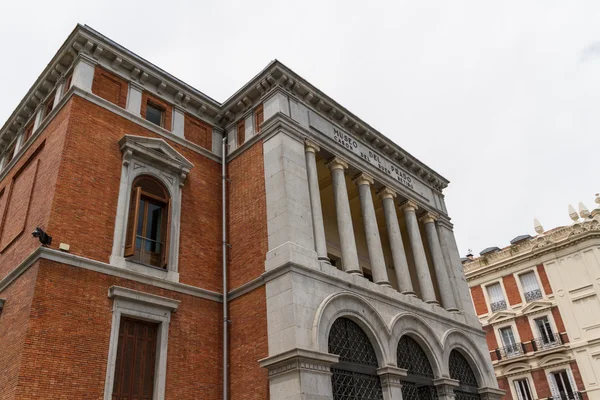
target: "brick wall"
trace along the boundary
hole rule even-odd
[[[569,339],[567,333],[566,335],[566,331],[563,320],[558,307],[553,307],[552,310],[552,314],[556,327],[558,331],[557,333],[564,333],[561,337],[565,343],[569,343]]]
[[[181,301],[177,312],[172,315],[169,331],[166,386],[166,399],[196,399],[201,392],[203,399],[221,399],[221,304],[123,279],[46,260],[41,260],[32,304],[30,321],[21,362],[18,394],[17,399],[49,398],[101,399],[103,395],[112,317],[112,300],[107,297],[108,288],[117,285]],[[7,302],[16,300],[8,297]]]
[[[111,254],[122,162],[122,155],[117,142],[126,134],[157,137],[154,133],[122,117],[79,97],[73,97],[64,155],[60,168],[59,179],[53,204],[49,230],[54,236],[53,248],[61,242],[70,243],[72,253],[108,263]],[[220,164],[173,142],[166,141],[194,164],[182,190],[181,229],[179,261],[180,282],[216,291],[221,291],[221,193]]]
[[[532,344],[530,343],[533,339],[533,335],[529,321],[528,317],[523,315],[515,318],[515,323],[522,343],[526,343],[525,348],[527,352],[533,351]]]
[[[485,332],[487,345],[490,352],[490,356],[493,362],[497,360],[497,356],[495,352],[495,350],[499,347],[497,341],[494,331],[494,327],[491,325],[487,325],[489,326],[484,326],[483,329]]]
[[[539,264],[537,267],[538,274],[544,291],[546,295],[552,294],[553,293],[552,288],[549,282],[545,268],[543,264]]]
[[[52,234],[49,225],[51,206],[54,194],[65,137],[71,113],[71,101],[64,106],[30,146],[7,174],[0,182],[0,280],[4,277],[40,245],[39,241],[31,236],[31,232],[38,226]]]
[[[266,196],[263,154],[263,143],[259,140],[242,154],[231,161],[228,165],[228,176],[229,180],[228,193],[228,211],[229,241],[231,245],[229,256],[230,273],[229,280],[229,288],[233,289],[258,277],[264,272],[265,256],[268,250],[267,235]]]
[[[0,298],[7,299],[0,317],[0,359],[0,400],[10,400],[14,399],[19,379],[19,373],[29,320],[30,310],[38,268],[37,263],[28,270],[9,286],[0,292]]]
[[[508,303],[512,306],[522,303],[522,301],[518,287],[514,275],[508,275],[503,278],[503,282],[507,297]]]
[[[539,369],[532,371],[532,376],[534,385],[539,399],[547,398],[552,396],[548,380],[546,375],[543,369]]]
[[[100,66],[96,66],[92,86],[92,93],[97,95],[125,109],[127,103],[128,87],[128,83],[124,80],[116,75],[109,72]]]
[[[230,398],[238,400],[261,400],[269,398],[269,386],[267,370],[259,367],[258,360],[268,357],[268,351],[266,298],[265,287],[263,286],[232,301],[230,305],[230,318],[232,322],[230,326],[230,383]]]
[[[482,286],[475,286],[470,288],[471,294],[475,307],[477,315],[482,315],[487,313],[488,309],[483,292]]]
[[[505,395],[501,398],[504,400],[512,400],[512,395],[508,381],[508,378],[505,377],[497,378],[497,380],[499,389],[504,390],[506,391]]]
[[[571,361],[570,365],[575,382],[578,391],[582,391],[585,390],[585,387],[576,361]],[[584,397],[587,397],[587,393],[584,393]]]
[[[208,150],[212,150],[212,127],[209,125],[193,117],[188,114],[185,114],[184,121],[184,135],[186,139]]]

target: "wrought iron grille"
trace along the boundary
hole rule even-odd
[[[491,310],[493,312],[499,311],[507,309],[507,304],[505,300],[501,300],[490,304]]]
[[[428,359],[425,353],[419,344],[413,339],[405,335],[399,341],[397,352],[397,361],[398,367],[406,369],[408,375],[416,375],[430,378],[434,377],[432,369]]]
[[[380,381],[378,376],[332,368],[332,380],[333,398],[336,400],[383,400],[383,396]]]
[[[438,400],[437,391],[435,386],[421,386],[411,382],[402,382],[402,396],[403,400]]]
[[[579,392],[565,393],[567,392],[560,392],[560,396],[549,397],[548,400],[582,400],[583,398],[581,393]]]
[[[502,360],[503,358],[507,358],[516,357],[522,355],[526,353],[524,343],[518,342],[520,343],[515,343],[507,346],[503,348],[498,348],[495,350],[498,360]]]
[[[536,289],[525,293],[524,295],[526,302],[529,302],[540,299],[543,297],[540,289]]]
[[[563,342],[561,336],[558,332],[554,334],[542,337],[536,338],[532,341],[533,351],[549,349],[560,346],[564,343]]]
[[[450,377],[459,381],[460,386],[467,386],[475,388],[479,387],[478,386],[477,381],[472,369],[467,360],[460,352],[456,350],[452,350],[449,359],[449,363]]]
[[[352,321],[346,318],[339,318],[334,323],[329,334],[328,345],[329,353],[339,355],[340,357],[340,362],[347,362],[357,364],[367,365],[377,367],[378,365],[377,357],[368,337],[360,327]]]

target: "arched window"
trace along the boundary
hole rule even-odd
[[[434,376],[432,368],[428,358],[424,351],[416,341],[410,337],[405,335],[399,341],[397,352],[397,361],[398,367],[407,370],[407,376],[402,378],[402,392],[403,400],[432,400],[437,399],[437,392],[433,382]]]
[[[334,322],[329,333],[328,348],[329,353],[339,355],[339,362],[332,370],[333,400],[383,400],[382,389],[380,379],[377,373],[378,361],[374,350],[369,339],[363,330],[354,322],[346,318],[339,318]]]
[[[449,369],[451,378],[459,381],[459,387],[454,389],[455,396],[455,400],[479,400],[480,396],[477,391],[478,387],[477,380],[473,371],[467,360],[457,349],[451,351],[449,359]]]
[[[163,184],[153,177],[144,175],[136,178],[133,183],[129,209],[127,233],[126,237],[125,256],[131,260],[155,267],[166,268],[168,257],[168,246],[170,219],[170,196]]]

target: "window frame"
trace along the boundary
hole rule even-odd
[[[236,140],[237,146],[238,148],[242,146],[246,141],[246,139],[245,118],[244,118],[239,121],[238,122],[236,126]]]
[[[149,122],[162,128],[165,128],[166,111],[165,107],[162,106],[155,102],[150,99],[148,99],[146,103],[146,107],[145,112],[144,119]],[[160,112],[160,124],[156,124],[152,121],[147,118],[148,114],[148,107],[152,107]]]
[[[255,135],[259,133],[260,133],[260,126],[264,120],[264,108],[262,103],[255,108],[253,116],[254,122],[254,133]],[[259,114],[261,118],[259,123]]]
[[[501,333],[501,329],[510,328],[512,329],[512,333],[516,344],[521,344],[522,342],[518,328],[514,320],[512,320],[495,326],[494,333],[498,344],[498,348],[504,349],[506,347],[503,340]],[[511,358],[520,356],[516,354],[509,356],[507,354],[506,358]],[[520,355],[524,354],[522,350]]]
[[[535,389],[535,385],[533,385],[529,382],[533,382],[533,378],[529,375],[516,377],[509,382],[514,399],[523,400],[534,400],[538,398]],[[520,382],[524,380],[527,384],[528,389],[532,399],[525,399],[520,396],[516,386],[517,382]]]
[[[104,393],[104,400],[112,400],[112,396],[119,338],[119,333],[122,316],[158,324],[156,357],[155,362],[155,374],[153,396],[153,400],[164,399],[166,380],[168,341],[168,332],[172,313],[176,312],[180,301],[118,286],[112,286],[108,292],[108,297],[113,299],[112,319]]]
[[[536,336],[539,334],[538,328],[536,323],[536,319],[547,318],[551,328],[555,335],[558,335],[560,339],[558,340],[562,341],[561,333],[557,328],[552,311],[552,309],[535,314],[535,318],[531,316],[529,319],[530,327],[534,336],[534,341],[540,336]],[[546,348],[539,347],[538,351],[547,349]],[[558,347],[556,346],[548,345],[548,348]]]
[[[509,303],[508,303],[506,290],[505,290],[502,277],[498,279],[482,285],[484,297],[486,302],[486,306],[488,310],[488,315],[494,314],[496,312],[508,310],[511,308]],[[492,311],[492,308],[488,290],[489,287],[494,285],[499,284],[503,295],[504,301],[506,304],[506,308],[502,310]]]
[[[533,272],[537,281],[539,289],[541,293],[542,297],[533,301],[537,301],[543,300],[547,297],[545,292],[540,278],[536,266],[520,271],[514,274],[517,285],[519,292],[519,294],[522,300],[522,304],[525,305],[531,303],[532,301],[528,302],[525,297],[525,292],[523,286],[521,282],[521,275],[524,275],[528,273]]]

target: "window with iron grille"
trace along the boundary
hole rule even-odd
[[[531,271],[526,273],[519,275],[520,280],[526,302],[530,302],[543,298],[538,282],[535,272]]]
[[[491,312],[494,312],[506,309],[507,307],[506,301],[500,283],[494,283],[494,284],[487,286],[488,297],[489,299]]]
[[[346,318],[339,318],[333,324],[329,334],[328,347],[329,353],[339,355],[339,363],[332,368],[332,387],[334,400],[383,400],[383,394],[380,379],[377,374],[378,360],[371,342],[363,330],[354,322]]]
[[[476,377],[468,361],[457,349],[451,351],[449,359],[449,369],[451,378],[459,381],[459,386],[454,391],[455,395],[455,400],[476,400],[480,399],[480,395],[478,393],[478,385]]]
[[[515,389],[515,390],[517,394],[518,400],[534,400],[534,398],[531,392],[530,386],[527,378],[523,379],[521,379],[513,381]]]
[[[422,400],[437,399],[437,392],[433,382],[434,374],[428,358],[425,352],[419,344],[409,336],[405,335],[399,340],[397,351],[397,366],[407,370],[407,376],[402,378],[402,392],[403,400]]]

